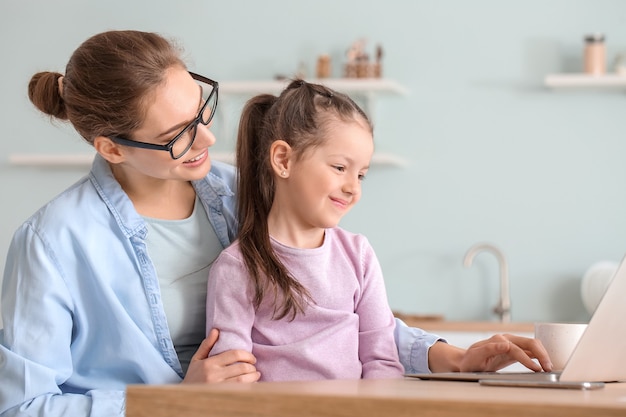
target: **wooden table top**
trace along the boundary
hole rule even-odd
[[[558,417],[607,416],[626,416],[626,383],[609,383],[603,389],[586,391],[548,388],[521,388],[481,386],[472,382],[429,381],[407,378],[390,380],[338,380],[241,384],[229,383],[206,385],[132,385],[127,388],[126,417],[159,417],[180,415],[187,417],[233,416],[292,417],[336,417],[449,416],[478,417],[501,415],[509,417],[547,416]]]

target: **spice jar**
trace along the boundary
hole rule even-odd
[[[595,75],[600,75],[606,73],[606,55],[605,38],[604,34],[598,34],[592,34],[585,36],[584,61],[584,73]]]

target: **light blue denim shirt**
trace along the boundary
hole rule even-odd
[[[0,334],[0,416],[124,416],[124,392],[127,384],[160,384],[179,383],[184,377],[169,333],[154,266],[147,253],[145,241],[146,225],[112,174],[107,162],[97,155],[90,173],[39,210],[16,231],[9,249],[4,273],[1,304],[4,327]],[[211,171],[206,178],[193,184],[223,247],[227,247],[236,236],[235,170],[232,166],[214,162]],[[439,338],[433,335],[411,328],[398,321],[395,334],[401,361],[408,372],[427,371],[428,348]],[[181,254],[172,254],[172,262],[181,261]]]

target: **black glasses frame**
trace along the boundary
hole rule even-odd
[[[108,136],[112,141],[121,145],[139,148],[165,151],[169,152],[172,159],[176,160],[182,157],[190,149],[194,142],[197,132],[197,125],[201,123],[206,126],[212,121],[217,106],[218,98],[219,83],[201,75],[188,71],[193,79],[211,85],[213,89],[207,98],[196,117],[187,125],[171,140],[167,144],[163,145],[156,144],[132,140],[117,136]],[[186,133],[191,129],[194,129],[193,136],[189,144],[184,151],[177,155],[174,155],[173,150],[174,144]],[[208,121],[204,122],[202,118],[203,113],[215,94],[215,100]]]

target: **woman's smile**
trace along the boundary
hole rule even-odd
[[[187,166],[194,166],[192,167],[198,166],[203,164],[204,162],[208,157],[208,151],[206,148],[201,154],[194,157],[185,161],[185,162],[182,163]]]

